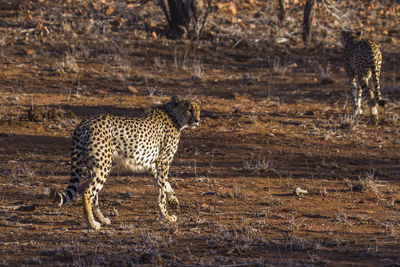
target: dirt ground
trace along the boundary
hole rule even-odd
[[[165,22],[159,7],[150,2],[142,5],[134,1],[2,1],[0,14],[0,266],[42,265],[47,266],[149,265],[310,266],[400,266],[400,141],[400,91],[398,69],[400,45],[399,18],[400,5],[395,1],[333,1],[318,2],[313,45],[305,48],[301,40],[301,18],[304,1],[292,1],[286,22],[277,21],[276,8],[272,1],[216,1],[227,5],[233,3],[237,13],[227,6],[219,6],[210,16],[205,35],[199,42],[166,39]],[[69,154],[72,131],[81,120],[92,115],[107,113],[129,115],[134,110],[164,103],[174,94],[193,97],[202,105],[201,125],[194,130],[184,130],[177,153],[170,170],[170,181],[181,204],[179,209],[169,211],[179,217],[176,223],[163,223],[158,220],[156,186],[149,174],[136,174],[115,167],[100,194],[100,206],[113,223],[97,231],[88,230],[84,222],[81,199],[61,208],[56,206],[50,196],[50,189],[65,190],[69,180]],[[351,118],[352,97],[342,63],[336,18],[340,9],[370,36],[380,42],[384,53],[382,92],[388,103],[380,112],[379,126],[369,124],[367,101],[363,102],[364,114],[358,119]],[[299,195],[293,194],[296,187],[307,191]]]

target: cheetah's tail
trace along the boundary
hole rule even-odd
[[[64,204],[64,200],[63,193],[59,193],[55,187],[51,187],[50,190],[50,196],[59,207],[60,207]]]
[[[80,192],[79,190],[78,192],[79,180],[78,178],[71,178],[70,184],[67,189],[63,192],[61,193],[57,192],[57,194],[55,197],[56,203],[61,207],[62,205],[70,203],[77,193],[81,193]]]
[[[56,202],[57,202],[59,206],[61,206],[70,202],[74,198],[77,193],[79,193],[79,187],[80,181],[82,174],[82,169],[78,166],[82,166],[82,161],[83,155],[79,152],[76,149],[74,145],[73,144],[71,159],[71,173],[70,182],[68,186],[65,191],[61,193],[57,192],[56,197]]]
[[[61,193],[57,192],[56,198],[55,200],[58,206],[60,207],[64,204],[67,203],[66,200],[66,196],[65,192]]]

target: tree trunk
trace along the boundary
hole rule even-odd
[[[198,11],[197,4],[197,0],[159,0],[160,7],[161,7],[166,17],[169,27],[169,36],[175,39],[180,38],[194,37],[197,39],[199,38],[204,28],[205,22],[209,13],[211,9],[211,0],[208,1],[208,9],[199,16]]]
[[[165,15],[169,26],[170,34],[175,38],[180,38],[186,31],[187,22],[190,18],[190,6],[186,6],[184,2],[189,3],[193,1],[177,0],[160,0],[159,2],[162,9]]]
[[[286,7],[285,2],[287,1],[283,0],[278,0],[279,4],[280,13],[279,16],[280,21],[283,22],[284,18],[285,20],[286,14]]]
[[[314,12],[315,0],[307,0],[305,6],[304,10],[303,27],[303,40],[305,45],[307,46],[310,44],[312,36],[312,21],[314,16]]]

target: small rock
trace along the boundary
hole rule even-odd
[[[43,194],[46,196],[50,196],[51,191],[50,188],[46,187],[45,187],[43,191]]]
[[[394,37],[390,37],[389,39],[388,37],[388,43],[393,44],[397,43],[396,42],[396,39]]]
[[[236,3],[230,2],[226,3],[217,3],[218,12],[223,13],[234,15],[238,14],[237,13],[237,8],[235,4]]]
[[[225,192],[224,194],[220,195],[220,198],[226,199],[230,199],[234,198],[234,196],[233,192]]]
[[[34,204],[32,205],[23,205],[21,206],[16,210],[21,211],[34,211],[36,209],[37,205],[38,204]]]
[[[31,49],[29,49],[25,51],[26,53],[26,55],[31,55],[35,54],[35,50]]]
[[[107,91],[106,90],[98,89],[100,90],[96,90],[96,93],[103,96],[107,95]]]
[[[109,16],[115,11],[115,9],[112,5],[108,7],[106,11],[106,15]]]
[[[120,74],[116,74],[113,76],[113,80],[120,82],[124,82],[126,80],[124,76]]]
[[[303,195],[308,193],[308,190],[304,190],[298,187],[293,191],[293,194],[298,196]]]
[[[201,206],[203,209],[208,209],[209,207],[209,205],[205,203],[202,203]]]
[[[127,88],[130,92],[135,94],[138,93],[138,89],[136,87],[132,86],[128,86]]]
[[[126,193],[121,193],[121,197],[124,199],[129,199],[133,197],[133,194],[130,192],[124,192]]]
[[[201,196],[208,195],[217,195],[217,193],[212,191],[206,191],[208,192],[203,192],[202,191]]]
[[[355,184],[351,186],[351,190],[354,192],[364,192],[365,190],[365,188],[362,184],[358,183],[356,184]]]

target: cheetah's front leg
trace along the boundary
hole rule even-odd
[[[111,221],[103,215],[99,208],[98,199],[98,194],[96,194],[94,198],[93,205],[93,210],[94,216],[101,224],[110,225],[111,223]]]
[[[169,221],[170,222],[175,222],[178,218],[174,215],[169,215],[166,206],[167,198],[167,194],[173,194],[168,190],[167,189],[167,185],[168,183],[170,189],[172,190],[166,178],[167,178],[168,172],[168,167],[163,167],[159,166],[157,169],[155,178],[157,182],[159,194],[158,197],[158,206],[160,214],[161,220],[165,219]],[[177,199],[175,198],[175,199],[177,203]]]
[[[354,107],[353,116],[356,117],[360,115],[362,115],[361,100],[362,102],[362,91],[363,93],[362,87],[358,85],[356,78],[352,78],[351,81],[352,92],[354,99]]]

